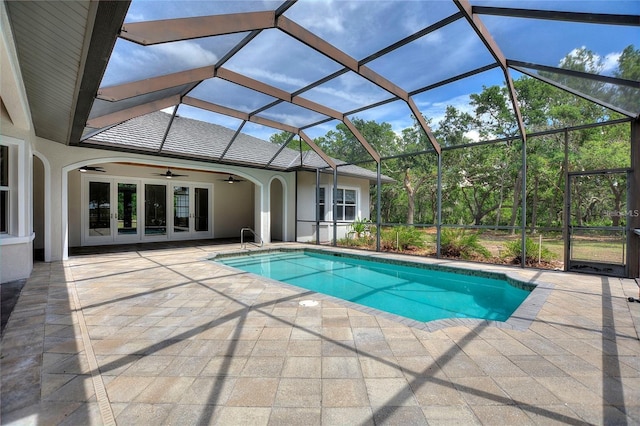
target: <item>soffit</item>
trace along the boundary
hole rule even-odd
[[[6,1],[19,62],[36,135],[56,142],[67,143],[74,138],[79,139],[79,134],[74,135],[74,126],[84,125],[112,47],[128,7],[126,2],[77,1]]]

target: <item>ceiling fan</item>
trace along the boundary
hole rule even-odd
[[[78,171],[82,173],[85,173],[89,171],[100,172],[107,172],[101,167],[83,166],[79,168]]]
[[[227,182],[227,183],[231,184],[239,182],[243,182],[244,180],[234,178],[232,175],[228,175],[230,176],[226,179],[220,179],[220,181]]]
[[[169,167],[165,173],[154,173],[154,175],[161,176],[166,177],[164,178],[170,179],[176,177],[180,177],[187,176],[189,175],[176,174],[172,172],[171,171]]]

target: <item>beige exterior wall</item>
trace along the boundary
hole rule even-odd
[[[51,201],[51,217],[52,226],[50,238],[52,242],[51,260],[64,259],[68,254],[68,247],[80,246],[82,239],[82,174],[77,170],[81,165],[102,166],[107,172],[93,174],[102,178],[111,176],[162,182],[167,182],[163,177],[153,176],[153,173],[163,173],[167,167],[172,167],[173,172],[189,175],[175,182],[207,183],[213,185],[213,238],[239,237],[241,227],[252,227],[265,242],[270,242],[268,189],[270,180],[276,177],[285,182],[288,188],[295,188],[295,173],[285,173],[180,160],[160,159],[156,157],[66,146],[38,138],[35,149],[50,163]],[[295,195],[289,190],[285,195],[288,220],[284,225],[288,238],[293,240]],[[230,185],[220,180],[227,178],[230,173],[239,176],[246,181]]]
[[[84,207],[82,201],[82,190],[86,191],[87,187],[82,185],[82,179],[86,180],[95,177],[99,179],[120,179],[124,181],[132,181],[141,183],[186,185],[191,184],[204,184],[213,186],[210,203],[213,209],[213,238],[223,238],[238,237],[241,227],[254,227],[254,201],[255,183],[248,181],[237,183],[231,185],[221,181],[228,177],[228,173],[217,173],[205,171],[181,170],[174,167],[171,172],[186,175],[169,181],[153,174],[164,173],[168,168],[164,166],[151,166],[140,164],[103,163],[99,165],[105,169],[105,173],[95,172],[81,173],[76,169],[68,172],[69,214],[69,247],[77,247],[82,245],[82,216]]]
[[[316,174],[312,172],[298,172],[298,198],[297,202],[298,208],[298,221],[297,226],[298,236],[297,240],[301,242],[310,242],[316,240],[316,205],[315,201],[316,195]],[[361,219],[368,219],[370,215],[369,180],[351,177],[338,176],[337,188],[356,189],[358,196],[356,218]],[[327,199],[325,223],[320,225],[320,242],[325,243],[333,240],[334,233],[332,220],[333,174],[320,173],[320,186],[325,188]],[[345,238],[351,228],[349,223],[339,223],[336,227],[337,239]]]
[[[0,143],[9,146],[9,228],[7,233],[0,235],[0,283],[29,277],[33,267],[32,255],[34,235],[33,231],[32,180],[32,143],[35,139],[28,103],[6,9],[4,2],[0,2],[0,110]]]

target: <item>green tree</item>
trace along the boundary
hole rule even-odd
[[[397,150],[405,154],[416,153],[415,155],[399,157],[393,163],[395,167],[394,174],[401,183],[406,199],[406,211],[405,224],[415,224],[417,211],[425,211],[419,207],[424,204],[428,205],[429,216],[420,215],[419,222],[435,222],[437,210],[437,159],[436,154],[429,151],[431,146],[426,135],[414,117],[414,123],[412,127],[404,129],[401,137],[397,139]]]
[[[305,151],[310,150],[310,147],[303,141],[288,132],[283,131],[278,133],[272,134],[269,139],[270,142],[280,146],[288,141],[287,148],[289,148],[298,151]]]
[[[329,155],[333,157],[349,163],[357,162],[371,159],[372,158],[360,142],[344,123],[339,123],[334,130],[329,131],[323,136],[317,138],[313,141]],[[396,136],[390,124],[388,123],[378,123],[372,120],[368,121],[359,118],[355,118],[351,121],[362,136],[376,151],[382,155],[387,154],[395,145],[395,140]]]
[[[636,49],[634,45],[629,45],[622,52],[618,60],[618,70],[613,74],[617,77],[631,80],[640,81],[640,49]]]
[[[618,60],[618,68],[614,73],[615,77],[636,81],[640,81],[640,49],[635,49],[634,45],[628,45],[622,52]],[[638,100],[638,92],[637,88],[625,86],[615,86],[611,89],[614,93],[611,102],[627,111],[638,114],[640,111],[640,103]]]

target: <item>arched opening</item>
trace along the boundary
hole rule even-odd
[[[270,224],[271,228],[270,229],[271,241],[284,241],[285,237],[284,232],[284,192],[282,183],[277,179],[273,179],[270,185]]]
[[[33,208],[33,232],[36,234],[33,242],[33,259],[39,261],[45,261],[45,232],[46,228],[45,223],[45,211],[48,207],[45,203],[45,167],[43,162],[38,156],[34,155],[33,158],[33,198],[32,202]]]
[[[66,201],[62,212],[68,244],[67,248],[77,249],[81,247],[114,244],[150,243],[182,240],[217,239],[239,240],[241,228],[256,228],[255,223],[256,214],[254,210],[256,187],[255,181],[240,170],[210,170],[188,164],[170,165],[171,178],[166,177],[167,163],[153,160],[142,162],[134,158],[119,157],[86,160],[65,167],[66,191],[63,197]]]

